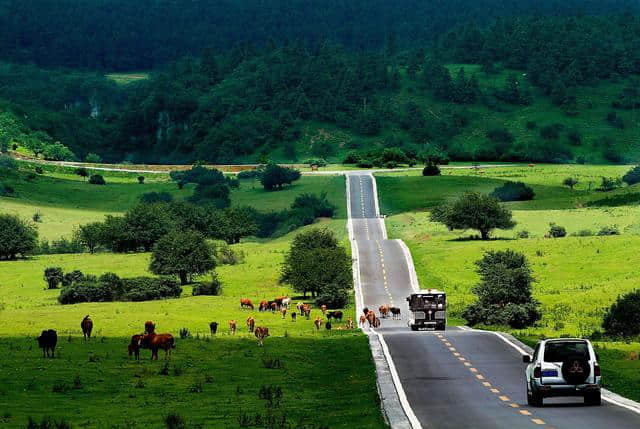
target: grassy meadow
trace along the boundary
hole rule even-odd
[[[382,212],[389,215],[386,221],[390,237],[404,239],[411,250],[421,286],[446,290],[448,294],[451,322],[462,323],[460,316],[463,308],[476,299],[471,289],[478,281],[474,263],[485,251],[511,249],[524,253],[531,264],[536,281],[533,286],[534,297],[540,301],[543,317],[534,327],[513,333],[526,338],[569,336],[589,336],[602,329],[600,325],[605,310],[620,295],[638,288],[638,280],[633,271],[640,262],[640,205],[588,207],[589,203],[616,195],[640,192],[639,186],[624,187],[610,192],[589,191],[589,183],[603,176],[618,177],[628,171],[629,166],[543,166],[482,169],[482,174],[472,170],[443,170],[442,177],[424,177],[409,173],[382,174],[377,177]],[[503,203],[512,209],[517,226],[512,230],[495,230],[489,242],[469,238],[475,231],[448,231],[445,226],[429,222],[429,209],[468,190],[489,192],[506,180],[518,180],[531,185],[537,194],[533,201]],[[640,352],[640,342],[621,343],[603,342],[598,345],[603,349],[611,387],[636,399],[640,399],[640,362],[629,360],[630,352]],[[603,226],[618,226],[620,236],[570,236],[586,229],[595,235]],[[545,237],[551,222],[566,227],[568,237],[554,239]],[[568,176],[578,177],[579,185],[573,190],[561,186],[562,180]],[[520,231],[527,231],[530,238],[517,238]]]

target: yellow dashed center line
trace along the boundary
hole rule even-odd
[[[512,403],[508,405],[510,405],[510,407],[515,408],[519,408],[519,405],[516,403]]]
[[[546,423],[543,420],[535,418],[531,419],[532,422],[538,425],[543,425]]]
[[[480,380],[484,380],[485,379],[483,375],[479,374],[476,374],[476,378]]]
[[[490,388],[491,392],[497,394],[501,392],[499,390],[495,388],[491,388],[491,390]]]
[[[526,416],[530,416],[531,414],[532,413],[525,409],[519,411],[520,413],[521,414]]]
[[[500,396],[499,397],[500,400],[505,402],[510,401],[510,398],[508,396],[504,395]]]

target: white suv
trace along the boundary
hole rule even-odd
[[[523,355],[523,361],[529,364],[525,370],[527,398],[528,404],[534,406],[543,406],[543,398],[562,396],[583,396],[585,404],[592,405],[601,405],[601,373],[598,361],[599,357],[588,340],[582,339],[552,339],[542,341],[537,344],[533,356]]]

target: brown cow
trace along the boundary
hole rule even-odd
[[[93,326],[93,323],[88,314],[83,319],[81,323],[81,327],[84,337],[85,340],[90,340]]]
[[[284,300],[287,299],[287,296],[279,296],[274,299],[274,302],[277,304],[278,308],[281,308],[283,305]]]
[[[319,330],[322,324],[322,319],[319,315],[314,321],[314,324],[317,330]]]
[[[303,302],[299,302],[296,306],[296,308],[300,316],[303,316],[304,314],[304,304]]]
[[[236,320],[230,320],[229,325],[230,334],[232,335],[235,334],[237,325],[236,322]]]
[[[151,321],[147,321],[144,325],[144,332],[149,334],[155,332],[155,324]]]
[[[143,337],[143,334],[136,334],[131,337],[131,341],[129,345],[128,346],[128,352],[129,360],[133,354],[135,356],[135,360],[139,360],[140,356],[140,347],[141,349],[140,343]]]
[[[349,317],[347,321],[347,326],[346,324],[347,329],[354,329],[354,326],[353,321],[351,317]]]
[[[246,298],[241,298],[240,301],[241,308],[248,308],[252,310],[255,309],[251,300]]]
[[[383,305],[379,307],[379,311],[381,316],[381,318],[387,318],[389,313],[389,306],[385,305]]]
[[[268,307],[268,301],[266,300],[261,300],[259,306],[259,311],[266,311]]]
[[[369,323],[369,327],[372,327],[376,319],[375,313],[371,310],[367,313],[367,314],[366,318]]]
[[[322,306],[321,304],[321,310],[324,316],[326,314],[327,306],[323,304]]]
[[[343,316],[343,312],[341,311],[331,311],[326,314],[328,320],[330,320],[333,318],[337,320],[338,321],[342,321]]]
[[[145,334],[138,342],[139,347],[151,349],[151,360],[158,360],[158,350],[162,348],[165,352],[165,359],[169,357],[173,348],[175,348],[175,342],[174,337],[170,334],[166,333],[160,334],[152,333],[150,334]]]
[[[286,307],[282,307],[280,311],[282,316],[282,319],[285,319],[287,311],[287,308]]]
[[[250,333],[254,331],[255,321],[255,319],[254,318],[250,316],[251,317],[247,318],[246,323],[248,327]]]
[[[392,315],[392,319],[397,320],[401,320],[401,309],[397,307],[390,307],[390,311]]]
[[[297,314],[295,311],[291,313],[292,322],[296,322],[297,318]]]
[[[359,321],[360,325],[364,326],[365,322],[367,321],[367,317],[363,315],[361,315]]]
[[[278,304],[274,301],[272,302],[270,302],[270,308],[272,312],[275,312],[278,308]]]
[[[303,310],[306,320],[308,320],[310,319],[311,305],[309,304],[304,304],[303,306]]]
[[[43,330],[40,336],[35,339],[39,342],[39,347],[43,349],[43,357],[49,357],[49,350],[51,353],[51,358],[54,358],[54,354],[57,342],[57,331],[50,329],[48,330]]]
[[[255,335],[258,340],[259,344],[259,346],[263,346],[263,342],[266,337],[270,336],[269,331],[267,327],[257,327],[255,330]]]
[[[381,322],[379,318],[374,316],[374,320],[373,325],[374,328],[378,328],[380,326]]]

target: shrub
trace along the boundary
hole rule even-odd
[[[180,414],[176,413],[171,413],[164,417],[164,421],[167,429],[186,429],[186,424],[184,418]]]
[[[0,214],[0,259],[15,259],[18,254],[24,257],[36,250],[38,234],[36,227],[26,221],[15,215],[7,214]]]
[[[193,337],[192,336],[188,329],[183,327],[179,331],[179,335],[181,339],[185,339]]]
[[[192,296],[206,295],[213,296],[217,296],[221,295],[222,291],[222,284],[219,279],[216,273],[212,273],[212,278],[210,282],[203,282],[195,284],[192,289]]]
[[[32,216],[32,220],[37,223],[42,221],[42,216],[41,212],[37,211]]]
[[[343,161],[343,164],[357,164],[361,161],[361,157],[359,153],[355,151],[351,151],[349,152],[348,152]]]
[[[550,228],[548,233],[550,237],[555,238],[561,238],[566,236],[567,234],[566,230],[564,227],[557,225],[554,223],[550,223]]]
[[[623,120],[620,116],[619,117],[615,111],[611,111],[607,113],[606,120],[609,124],[619,129],[624,129],[625,125]]]
[[[172,297],[176,298],[180,296],[182,292],[182,288],[174,279],[166,277],[155,278],[149,277],[138,277],[132,278],[122,279],[124,294],[122,297],[124,301],[142,301],[153,300]]]
[[[600,229],[596,235],[601,236],[620,235],[620,231],[616,225],[611,225],[613,226],[605,226]]]
[[[580,145],[582,141],[582,137],[580,133],[576,130],[570,130],[567,134],[568,143],[574,146],[578,146]]]
[[[70,239],[63,237],[57,240],[53,240],[50,244],[46,239],[41,241],[34,253],[41,254],[72,254],[83,253],[85,250],[84,245],[81,240],[81,237],[75,235]]]
[[[282,189],[283,185],[292,183],[301,177],[300,171],[287,167],[280,166],[274,163],[269,163],[265,169],[260,178],[261,183],[266,190],[273,190]]]
[[[529,130],[533,130],[537,128],[537,123],[534,121],[527,121],[526,124],[526,128]]]
[[[7,185],[0,183],[0,196],[9,196],[13,194],[14,192],[14,188],[8,185]]]
[[[244,263],[245,257],[245,253],[241,250],[235,250],[225,242],[221,242],[223,243],[216,245],[213,252],[216,265],[235,265]]]
[[[44,148],[42,152],[43,156],[45,160],[62,161],[68,161],[72,160],[76,157],[71,150],[59,142],[56,142],[51,144],[47,144]]]
[[[633,185],[639,183],[640,183],[640,165],[639,165],[637,166],[636,166],[630,170],[622,177],[622,181],[628,184],[629,185]]]
[[[145,177],[143,176],[139,176],[138,175],[137,180],[139,184],[144,184],[145,180]]]
[[[597,189],[598,191],[607,192],[614,190],[622,186],[622,180],[619,178],[614,179],[612,178],[602,177],[600,186]]]
[[[529,231],[525,230],[524,230],[517,232],[517,238],[524,239],[531,237]]]
[[[85,279],[85,277],[83,273],[79,270],[75,270],[65,274],[64,275],[62,279],[62,286],[65,287],[71,286],[72,284],[86,280]]]
[[[358,167],[361,168],[372,168],[373,166],[373,162],[367,159],[361,159],[357,164]]]
[[[634,290],[618,298],[605,313],[602,324],[606,334],[611,336],[620,337],[632,337],[640,335],[640,290]]]
[[[106,184],[105,179],[100,175],[96,174],[90,176],[88,183],[95,185],[104,185]]]
[[[245,170],[238,173],[236,177],[241,180],[245,180],[259,178],[262,173],[262,169],[254,169],[252,170]]]
[[[535,197],[535,193],[532,188],[521,182],[512,182],[510,181],[505,183],[501,187],[496,187],[490,195],[504,202],[511,201],[520,201],[531,200]]]
[[[98,163],[102,162],[102,158],[98,155],[94,153],[88,153],[85,158],[85,161],[89,163]]]
[[[0,169],[16,170],[18,169],[18,165],[14,158],[10,157],[11,156],[0,155]]]
[[[321,217],[333,217],[336,208],[332,203],[328,201],[326,192],[322,192],[320,196],[310,193],[301,194],[296,197],[290,209],[308,209],[312,211],[314,218]]]
[[[583,229],[571,235],[573,235],[579,237],[589,237],[594,235],[593,231],[592,231],[588,229]]]
[[[56,289],[63,279],[63,272],[62,268],[58,267],[49,267],[44,270],[44,279],[47,284],[48,289]]]
[[[440,169],[436,164],[432,163],[428,163],[423,169],[422,171],[422,175],[425,176],[439,176],[441,173]]]
[[[382,166],[386,169],[393,169],[398,167],[398,163],[395,161],[386,161]]]
[[[147,277],[142,277],[123,279],[112,273],[105,273],[100,278],[90,277],[62,289],[58,299],[61,304],[71,304],[83,302],[135,301],[142,301],[160,299],[170,297],[179,297],[182,289],[175,280],[164,277],[157,278]]]
[[[347,305],[349,297],[347,290],[343,286],[333,283],[331,283],[321,288],[318,296],[316,300],[318,306],[325,305],[329,308],[343,308]]]
[[[319,167],[323,167],[327,166],[327,162],[325,159],[321,158],[317,158],[313,159],[308,159],[303,162],[305,164],[309,165],[309,166],[313,165],[317,165]]]
[[[43,168],[40,166],[36,166],[34,171],[35,171],[36,174],[43,174],[44,172]]]
[[[572,189],[578,184],[578,179],[572,177],[568,177],[563,180],[563,185],[568,187]]]

